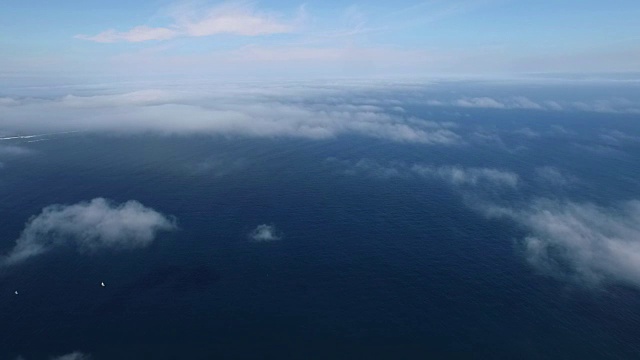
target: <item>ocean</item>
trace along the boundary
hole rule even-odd
[[[558,234],[534,219],[547,216],[578,222],[592,214],[605,214],[604,228],[594,240],[615,238],[636,228],[637,213],[621,205],[638,197],[640,189],[640,124],[636,113],[480,108],[412,104],[402,107],[406,117],[436,119],[461,138],[458,144],[428,144],[348,133],[318,138],[229,134],[160,133],[153,132],[111,133],[92,130],[3,140],[0,145],[23,150],[0,152],[0,250],[8,255],[31,218],[51,204],[73,205],[101,197],[116,205],[132,200],[175,220],[175,230],[158,232],[151,243],[141,248],[86,249],[71,242],[53,246],[46,252],[0,270],[0,359],[46,359],[75,351],[90,354],[92,359],[418,359],[430,358],[505,359],[630,359],[640,357],[640,291],[632,266],[618,268],[591,254],[586,257],[569,254],[577,248],[561,241],[573,233]],[[532,250],[534,236],[551,244],[544,260]],[[253,236],[262,224],[270,232],[262,238]],[[586,221],[571,228],[594,231]]]

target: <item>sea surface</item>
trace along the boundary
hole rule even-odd
[[[474,203],[523,204],[534,198],[557,198],[607,207],[640,197],[640,142],[633,140],[611,143],[599,135],[615,129],[633,138],[640,136],[638,115],[605,113],[475,109],[465,110],[470,116],[460,116],[451,109],[416,107],[406,110],[420,116],[453,121],[466,143],[459,146],[427,145],[348,135],[319,139],[211,135],[109,134],[82,132],[3,140],[2,144],[28,149],[28,153],[3,157],[0,172],[0,250],[7,254],[31,217],[50,204],[74,204],[102,196],[117,204],[131,199],[177,220],[178,230],[160,233],[148,248],[86,251],[69,246],[56,249],[0,271],[0,359],[46,359],[78,350],[95,359],[422,359],[429,358],[506,359],[640,359],[640,290],[632,284],[615,281],[586,285],[542,272],[528,262],[520,244],[531,230],[508,218],[486,216]],[[519,175],[518,189],[497,190],[456,186],[441,178],[401,173],[415,164],[501,169]],[[536,180],[536,168],[557,168],[575,180],[570,186],[555,186]],[[255,242],[248,236],[261,223],[277,229],[279,240]],[[500,136],[500,145],[483,136],[489,129]]]

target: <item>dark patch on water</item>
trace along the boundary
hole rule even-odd
[[[143,275],[136,280],[126,285],[119,289],[104,303],[100,305],[95,309],[95,313],[100,314],[105,314],[124,311],[135,299],[142,299],[150,295],[157,297],[167,296],[167,302],[170,298],[180,294],[195,292],[201,292],[206,290],[218,282],[221,277],[217,271],[209,267],[202,265],[191,267],[169,265],[159,267]]]

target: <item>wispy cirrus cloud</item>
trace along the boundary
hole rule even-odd
[[[72,205],[51,205],[44,208],[41,213],[29,220],[13,248],[5,255],[0,258],[0,264],[4,266],[16,265],[28,259],[44,253],[56,247],[68,244],[74,245],[81,251],[94,251],[105,248],[120,249],[129,249],[146,247],[152,242],[158,232],[175,230],[177,226],[174,218],[166,216],[133,200],[120,204],[115,204],[102,198],[97,198],[87,202],[82,202]]]
[[[180,35],[180,31],[176,29],[170,28],[142,26],[137,26],[127,31],[118,31],[111,29],[102,32],[95,35],[84,35],[80,34],[75,36],[75,38],[85,40],[101,43],[128,42],[142,42],[156,40],[166,40],[174,38]]]
[[[259,11],[248,3],[224,3],[213,7],[203,8],[180,7],[173,10],[170,15],[171,23],[165,27],[152,27],[144,25],[134,27],[125,31],[118,31],[114,29],[110,29],[95,35],[76,35],[75,38],[103,43],[159,41],[180,37],[199,37],[226,34],[241,36],[254,36],[287,33],[295,30],[298,20],[282,20],[282,16],[277,14]],[[304,9],[300,9],[298,16],[302,18]]]

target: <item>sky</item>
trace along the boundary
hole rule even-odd
[[[338,1],[179,1],[67,0],[59,1],[29,0],[3,0],[0,5],[0,77],[57,77],[61,76],[137,78],[150,77],[208,77],[225,80],[284,79],[407,77],[541,73],[620,73],[640,71],[640,5],[636,0],[543,0],[534,2],[517,0],[455,0],[342,2]]]

